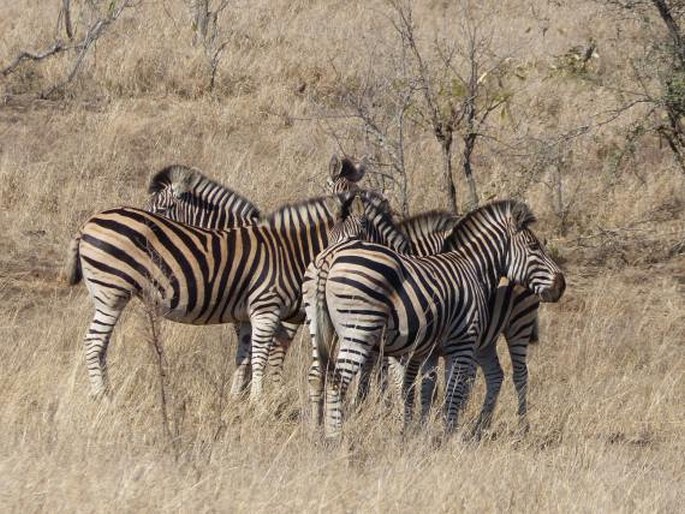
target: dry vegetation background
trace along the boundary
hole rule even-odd
[[[283,390],[272,392],[267,412],[256,412],[226,396],[236,346],[232,330],[163,324],[161,338],[166,354],[167,428],[163,422],[158,367],[143,309],[135,303],[118,326],[110,348],[111,404],[90,400],[81,342],[92,310],[83,286],[69,289],[57,280],[68,239],[91,213],[119,204],[141,205],[150,174],[172,162],[192,164],[245,195],[264,210],[323,191],[327,161],[333,152],[380,155],[375,169],[385,172],[382,155],[355,118],[342,116],[344,100],[363,84],[397,76],[396,37],[389,5],[381,1],[263,0],[230,2],[219,18],[215,51],[222,44],[212,91],[206,49],[196,41],[188,7],[180,0],[132,3],[95,43],[71,83],[41,100],[38,94],[64,79],[75,57],[74,52],[23,65],[0,79],[0,457],[0,509],[4,511],[223,511],[442,512],[479,511],[679,511],[685,503],[685,255],[685,180],[664,140],[648,135],[629,142],[648,109],[640,105],[617,114],[641,86],[633,75],[640,57],[662,31],[660,21],[624,13],[594,1],[479,2],[471,14],[486,21],[490,52],[509,59],[501,78],[508,101],[488,119],[488,138],[479,139],[473,162],[481,200],[516,195],[528,200],[541,219],[537,231],[547,236],[567,270],[568,290],[560,304],[542,309],[541,343],[530,350],[530,435],[516,438],[515,396],[510,378],[505,382],[490,439],[468,444],[459,435],[437,448],[432,441],[442,430],[437,420],[419,434],[402,439],[398,412],[388,412],[374,400],[349,419],[344,444],[328,449],[311,434],[304,420],[307,342],[297,337]],[[47,49],[55,39],[60,1],[25,0],[0,3],[0,67],[8,66],[21,50]],[[406,161],[409,211],[447,206],[437,141],[419,122],[407,129]],[[428,55],[434,38],[458,35],[460,10],[426,0],[413,8],[418,40]],[[92,4],[107,12],[109,2],[71,2],[75,37],[82,39]],[[594,56],[579,68],[573,48],[597,45]],[[465,201],[458,142],[454,162],[460,206]],[[483,394],[480,382],[464,420],[472,419]]]

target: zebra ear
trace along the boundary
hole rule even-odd
[[[511,212],[513,221],[518,232],[527,228],[532,224],[536,222],[536,218],[530,209],[525,203],[521,202],[516,202],[513,206]]]
[[[365,214],[365,205],[362,199],[359,195],[355,195],[348,210],[349,211],[349,215],[353,215],[361,217]]]
[[[352,160],[348,158],[344,158],[342,161],[339,176],[348,180],[351,182],[356,183],[360,181],[364,176],[366,171],[365,166],[366,159],[363,159],[359,164],[355,164]]]
[[[329,175],[332,180],[343,178],[353,183],[357,183],[364,177],[366,170],[366,159],[362,159],[362,163],[356,164],[349,158],[345,157],[341,159],[336,155],[333,155],[329,164]]]
[[[331,159],[329,165],[329,174],[330,178],[334,180],[339,177],[342,169],[342,162],[338,156],[334,154]]]

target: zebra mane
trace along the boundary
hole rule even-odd
[[[230,197],[243,206],[243,211],[249,211],[252,219],[258,219],[261,215],[259,209],[251,202],[244,197],[233,190],[209,178],[197,168],[177,164],[173,164],[165,167],[154,175],[150,181],[148,188],[148,193],[152,195],[163,192],[166,188],[171,188],[176,196],[183,193],[192,191],[193,188],[199,185],[204,185],[206,189],[222,191],[221,197],[225,200]]]
[[[262,223],[270,224],[282,222],[287,218],[293,218],[293,215],[300,217],[310,218],[312,212],[322,209],[326,209],[337,217],[341,215],[342,210],[345,200],[352,196],[348,193],[341,193],[334,195],[327,195],[315,197],[283,205],[270,213],[262,217]]]
[[[493,214],[500,218],[509,219],[516,231],[523,230],[536,221],[536,218],[528,206],[523,202],[516,200],[500,200],[485,205],[469,212],[455,224],[450,235],[447,238],[445,242],[446,247],[455,248],[463,238],[463,234],[469,233],[464,228],[474,218],[485,215]]]
[[[155,174],[150,181],[148,189],[149,194],[159,193],[169,186],[178,185],[182,185],[182,189],[187,189],[195,177],[201,177],[209,181],[209,179],[197,169],[178,164],[174,164],[165,167]]]
[[[442,210],[431,210],[406,218],[399,222],[398,226],[404,233],[429,234],[451,231],[459,221],[460,217],[448,211]]]
[[[312,219],[323,209],[331,213],[337,223],[354,214],[353,201],[355,197],[360,197],[365,207],[364,216],[368,217],[371,221],[397,233],[395,237],[409,244],[408,238],[397,226],[393,218],[393,214],[388,202],[382,195],[371,191],[363,190],[359,190],[352,192],[346,192],[330,195],[317,197],[285,205],[262,218],[262,224],[282,224],[288,219]]]

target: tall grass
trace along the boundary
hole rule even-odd
[[[266,409],[253,409],[225,394],[234,365],[235,336],[227,327],[190,327],[162,322],[153,341],[144,308],[134,301],[117,326],[110,350],[111,402],[90,399],[81,341],[92,311],[83,286],[68,288],[57,279],[69,239],[90,213],[119,204],[141,205],[149,176],[172,161],[194,165],[253,200],[264,211],[322,191],[327,164],[333,152],[371,153],[362,131],[352,121],[328,118],[316,98],[329,102],[364,79],[369,66],[388,66],[382,57],[393,37],[383,2],[238,2],[221,27],[230,45],[220,64],[215,91],[207,91],[203,50],[192,45],[192,27],[182,1],[144,2],[124,15],[100,42],[62,98],[35,101],[35,92],[61,77],[69,57],[24,67],[1,80],[0,120],[0,382],[0,510],[5,511],[402,511],[677,511],[685,501],[684,372],[685,309],[682,240],[685,229],[682,174],[672,166],[668,149],[649,139],[636,151],[632,168],[612,167],[633,112],[611,124],[598,126],[601,114],[616,107],[617,97],[605,84],[627,83],[628,60],[646,44],[637,22],[611,18],[592,1],[565,6],[515,0],[480,7],[492,10],[497,46],[509,46],[526,77],[509,113],[496,121],[496,134],[523,133],[540,138],[589,123],[594,130],[568,143],[562,191],[571,202],[568,233],[562,237],[549,188],[549,170],[536,176],[495,143],[484,142],[474,163],[483,198],[522,195],[540,217],[539,228],[566,266],[568,290],[562,302],[543,308],[541,342],[530,350],[530,434],[522,438],[516,434],[516,401],[511,380],[505,381],[491,436],[476,444],[458,435],[444,442],[439,418],[403,438],[398,405],[388,410],[378,397],[348,414],[342,445],[328,447],[308,426],[306,388],[309,342],[298,337],[287,360],[284,388],[269,391]],[[0,67],[9,62],[20,49],[38,49],[52,41],[58,5],[29,2],[0,4]],[[445,205],[446,197],[439,188],[440,156],[432,135],[415,131],[408,149],[411,212]],[[556,57],[593,36],[600,56],[592,65],[592,80],[551,72]],[[451,30],[436,3],[420,3],[415,12],[424,45],[431,45],[433,30]],[[484,391],[481,379],[461,422],[467,425],[476,415]],[[163,350],[165,377],[161,379],[154,339]]]

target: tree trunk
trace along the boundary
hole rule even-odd
[[[63,0],[62,4],[63,4],[64,25],[66,34],[69,40],[73,40],[73,31],[71,18],[70,5],[70,0]]]
[[[445,137],[442,141],[441,144],[443,160],[443,176],[445,187],[448,197],[449,204],[448,209],[454,213],[458,213],[456,191],[455,185],[452,172],[452,152],[451,148],[452,144],[452,138],[450,133],[449,137]]]
[[[193,44],[206,43],[210,19],[210,11],[209,0],[194,0],[192,5],[194,26],[195,31]]]
[[[463,169],[469,192],[467,203],[467,209],[472,210],[478,206],[478,197],[475,179],[473,175],[472,162],[472,155],[478,135],[475,126],[476,125],[477,107],[476,101],[479,92],[478,73],[478,62],[476,52],[476,43],[473,39],[470,43],[470,52],[469,57],[471,66],[468,87],[468,96],[465,100],[466,127],[466,131],[463,137],[464,144],[463,161]]]
[[[671,12],[671,8],[665,0],[652,0],[667,28],[672,38],[676,54],[678,56],[680,63],[680,68],[685,70],[685,46],[682,39],[681,31],[679,26],[673,17]]]
[[[473,210],[479,205],[476,183],[473,173],[471,162],[471,158],[473,150],[474,149],[477,135],[474,133],[468,133],[464,138],[464,155],[463,168],[468,187],[469,193],[467,206],[467,210]]]

